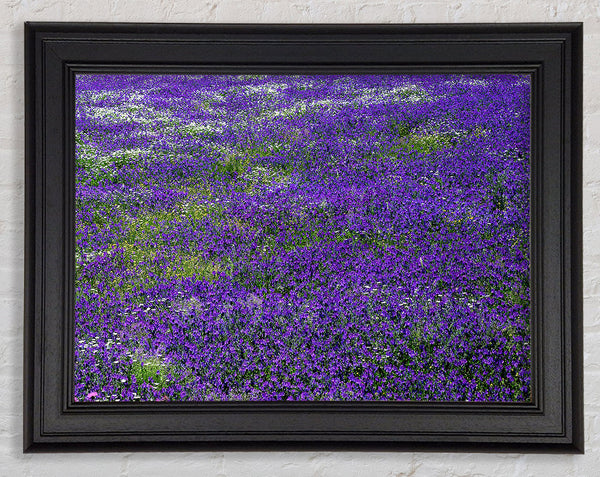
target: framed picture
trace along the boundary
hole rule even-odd
[[[581,236],[582,24],[406,25],[282,25],[26,23],[26,212],[24,444],[25,452],[122,449],[286,448],[476,450],[583,452],[582,405],[582,256]]]

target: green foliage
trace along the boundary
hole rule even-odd
[[[521,306],[529,306],[530,300],[523,297],[528,290],[528,289],[521,289],[520,291],[516,291],[512,289],[506,289],[504,292],[505,299],[507,303],[516,305]]]
[[[86,171],[86,182],[94,187],[107,181],[111,181],[116,177],[118,169],[130,165],[134,164],[138,161],[140,154],[145,151],[138,149],[129,149],[116,151],[111,154],[103,154],[90,144],[86,140],[82,134],[77,133],[75,139],[77,147],[76,162],[76,166],[82,168]]]
[[[166,365],[158,358],[152,357],[147,359],[135,358],[131,364],[129,378],[135,377],[137,384],[147,383],[153,385],[158,391],[168,385],[168,371]]]
[[[112,167],[116,168],[120,168],[129,165],[134,164],[139,158],[140,154],[142,151],[138,149],[132,149],[126,150],[117,151],[110,156],[111,163]]]
[[[405,143],[405,148],[411,151],[423,154],[427,154],[444,148],[450,145],[449,137],[442,134],[432,134],[423,136],[411,135]]]
[[[486,176],[486,181],[489,185],[489,196],[492,203],[494,209],[497,210],[502,211],[506,209],[508,205],[508,199],[505,194],[506,194],[507,190],[505,183],[506,179],[504,174],[500,174],[495,176],[489,172]]]
[[[390,130],[393,135],[397,137],[404,137],[409,134],[411,130],[407,122],[393,120],[390,124]]]
[[[105,214],[104,214],[100,211],[94,211],[93,216],[93,222],[100,227],[107,225],[109,221],[108,220]]]
[[[228,177],[234,177],[244,173],[249,169],[250,164],[250,160],[248,157],[240,156],[232,156],[234,155],[226,157],[224,160],[218,162],[213,165],[213,170],[217,176]]]

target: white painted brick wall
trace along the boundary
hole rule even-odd
[[[118,476],[122,477],[176,475],[180,477],[195,476],[282,476],[398,476],[430,477],[443,476],[600,476],[600,33],[600,1],[596,0],[310,0],[133,0],[0,0],[0,327],[0,476],[29,476]],[[261,453],[230,452],[22,455],[22,377],[23,179],[23,21],[141,21],[164,22],[335,22],[344,23],[363,22],[418,23],[433,22],[504,22],[583,21],[585,32],[584,112],[585,116],[584,172],[585,416],[586,455],[456,454],[430,453],[278,452]]]

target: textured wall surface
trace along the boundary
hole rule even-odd
[[[377,0],[168,0],[0,0],[0,327],[0,476],[157,476],[161,475],[194,476],[389,476],[589,476],[600,475],[600,95],[600,0],[594,0]],[[584,227],[585,419],[586,455],[557,455],[340,452],[255,452],[135,453],[22,455],[22,374],[23,192],[23,21],[83,21],[309,23],[329,22],[346,23],[415,23],[583,21],[585,38],[583,219]]]

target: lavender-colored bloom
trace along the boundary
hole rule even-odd
[[[76,271],[74,399],[83,401],[331,400],[522,401],[531,400],[529,208],[530,77],[521,75],[91,75],[76,77]]]

